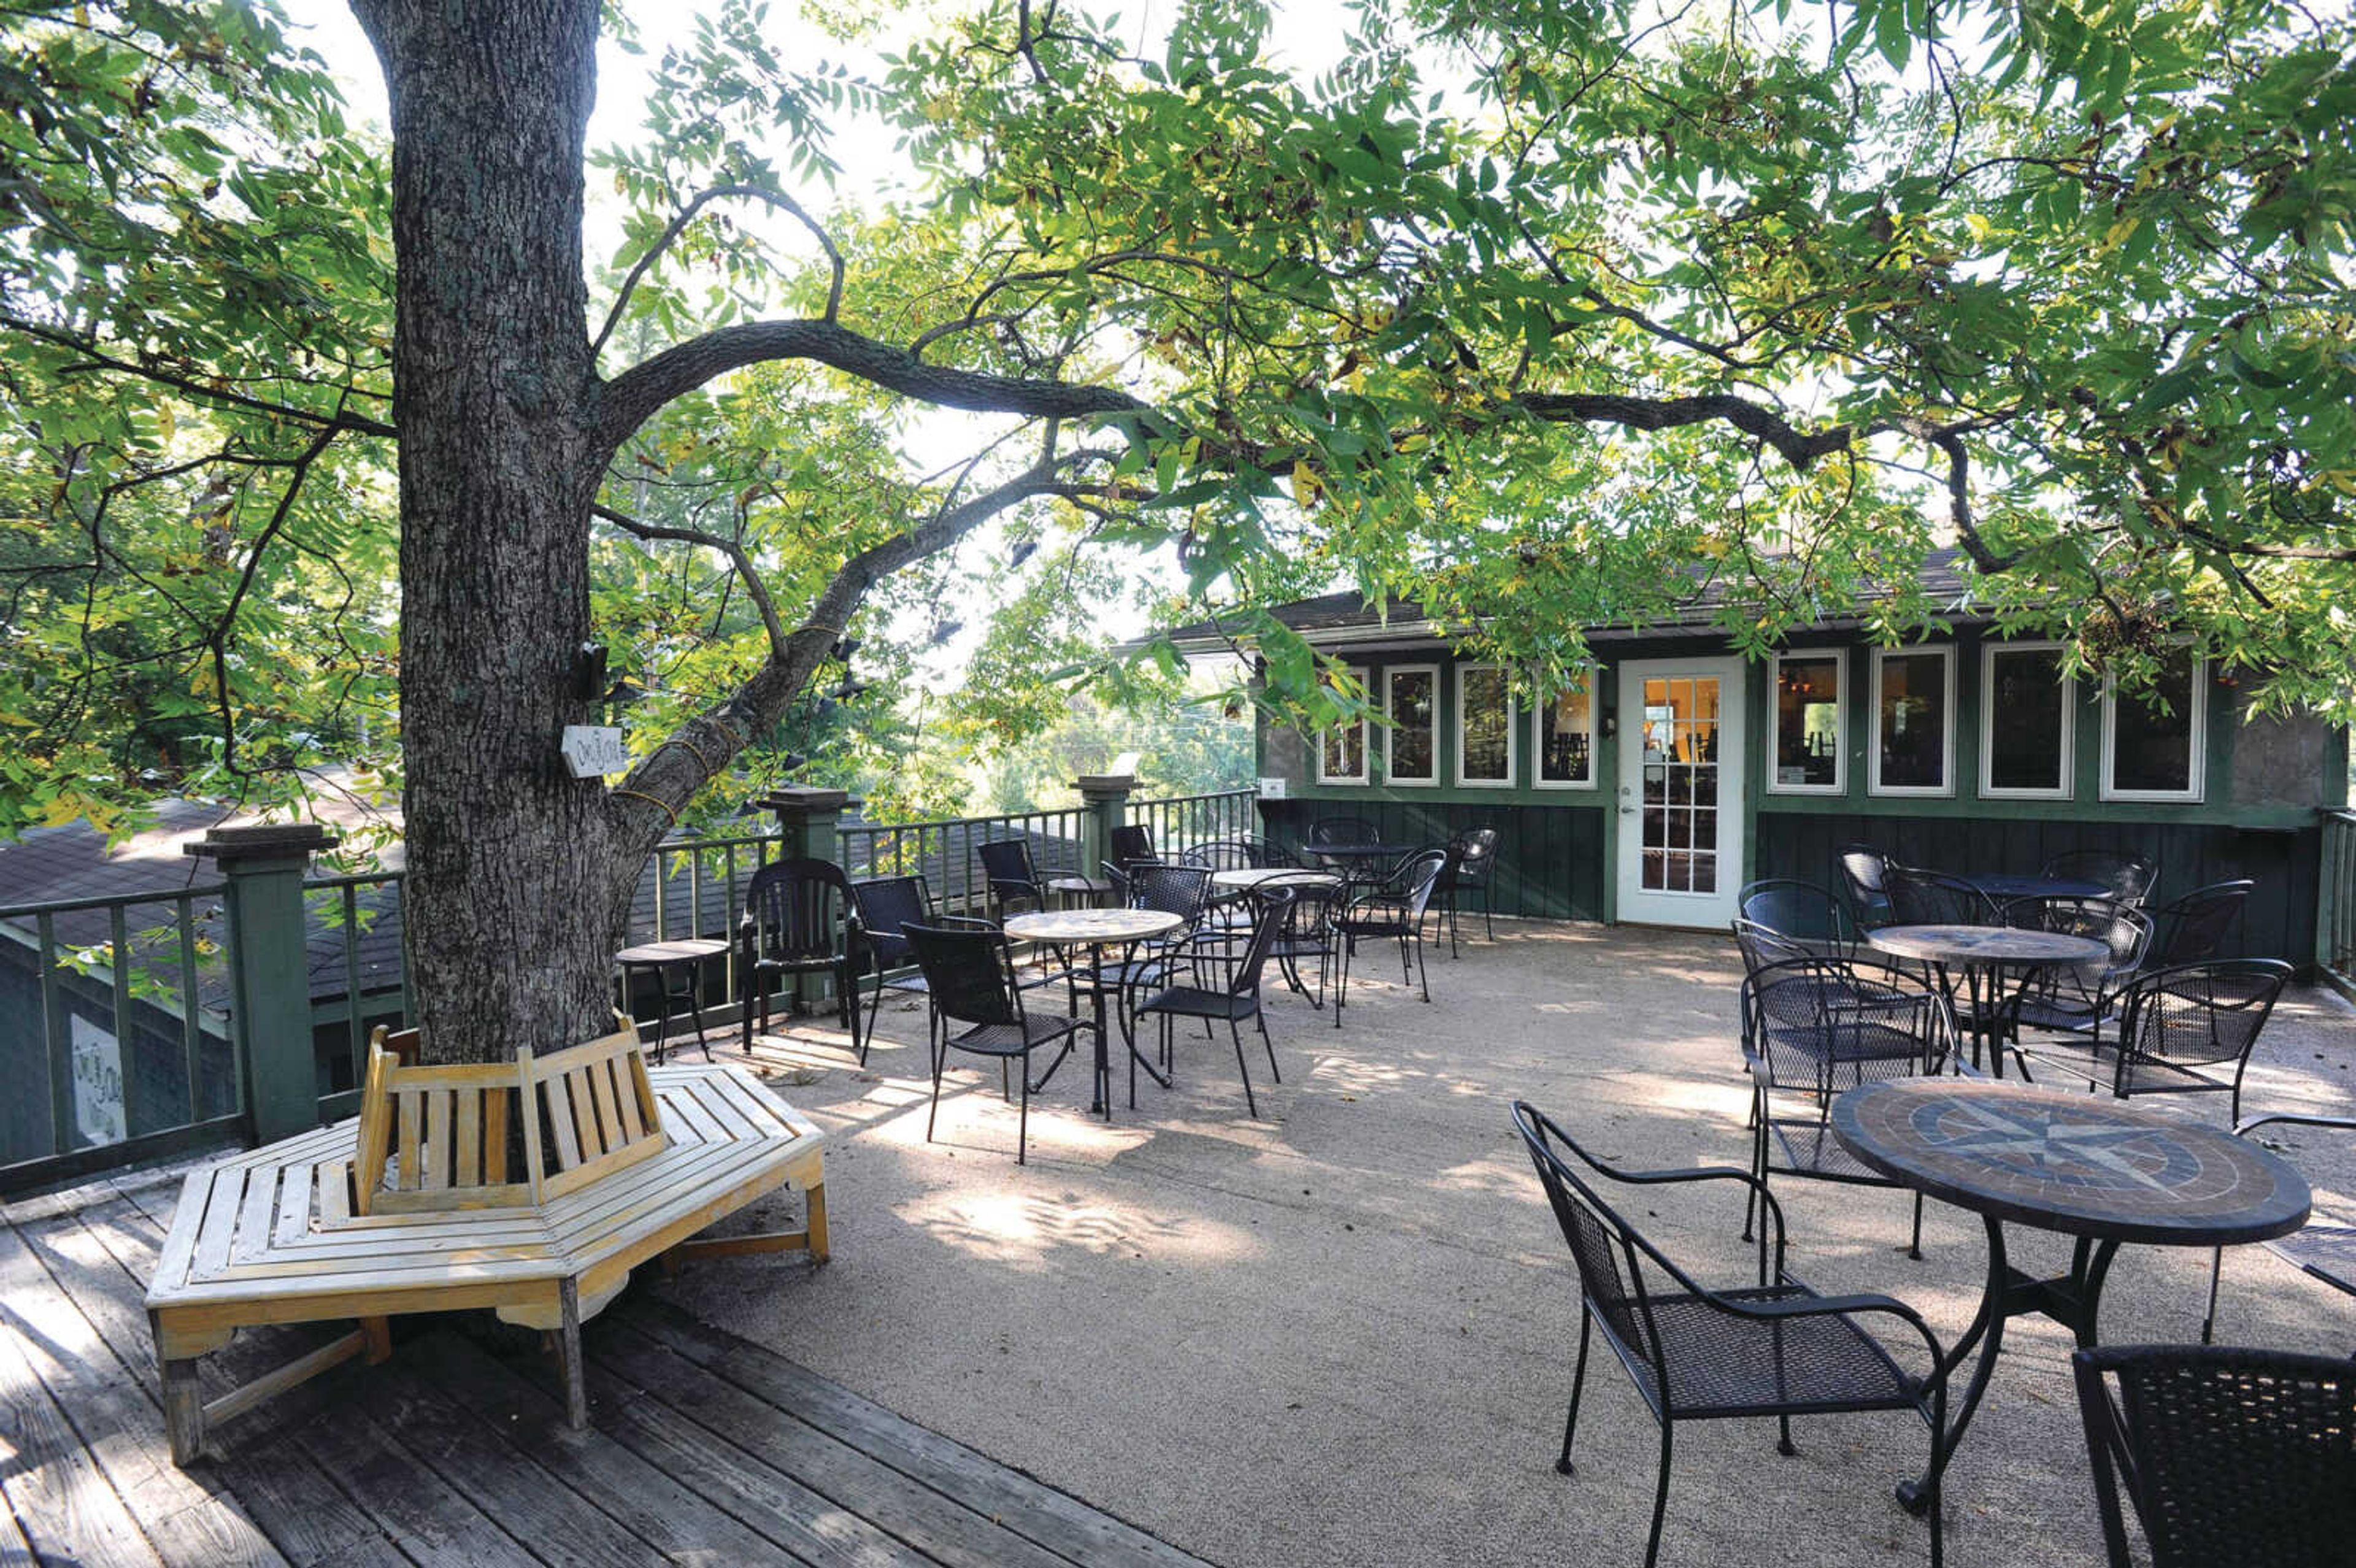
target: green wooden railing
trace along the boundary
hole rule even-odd
[[[2318,935],[2318,962],[2324,974],[2343,992],[2356,998],[2356,811],[2336,810],[2325,812],[2321,842]]]

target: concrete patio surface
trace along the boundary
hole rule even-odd
[[[1747,1086],[1736,1044],[1737,954],[1723,936],[1500,921],[1497,939],[1433,957],[1429,1007],[1374,955],[1341,1029],[1290,994],[1271,1008],[1282,1086],[1253,1048],[1261,1120],[1248,1118],[1227,1040],[1182,1035],[1175,1089],[1148,1083],[1106,1124],[1087,1115],[1087,1072],[1070,1062],[1033,1105],[1029,1166],[1014,1164],[1015,1117],[987,1063],[955,1059],[930,1146],[923,1012],[888,1001],[864,1071],[828,1019],[766,1037],[756,1054],[790,1100],[838,1132],[828,1175],[835,1261],[817,1273],[747,1259],[691,1270],[659,1288],[693,1312],[1229,1568],[1260,1565],[1622,1564],[1639,1561],[1652,1501],[1657,1430],[1619,1366],[1601,1350],[1590,1367],[1572,1478],[1553,1471],[1576,1342],[1578,1292],[1567,1253],[1507,1115],[1512,1099],[1529,1098],[1601,1154],[1641,1167],[1745,1163]],[[1661,1557],[1667,1563],[1927,1562],[1927,1533],[1890,1492],[1922,1463],[1926,1434],[1912,1417],[1882,1413],[1798,1422],[1798,1457],[1778,1457],[1772,1421],[1682,1424]],[[1992,1389],[1949,1474],[1948,1551],[1954,1564],[2089,1564],[2101,1557],[2063,1328],[2031,1317],[2013,1320]],[[1916,1306],[1951,1343],[1977,1306],[1985,1246],[1976,1217],[1928,1204],[1922,1262],[1908,1260],[1905,1194],[1783,1178],[1794,1269],[1822,1291],[1885,1290]],[[2277,1011],[2252,1065],[2244,1109],[2356,1110],[2356,1017],[2336,996],[2295,990]],[[2356,1303],[2248,1247],[2227,1255],[2220,1340],[2346,1354],[2356,1346]],[[2105,1342],[2197,1339],[2209,1254],[2145,1246],[2123,1249],[2104,1296]],[[1628,1211],[1706,1280],[1740,1284],[1747,1259],[1732,1190],[1656,1192]],[[2306,1134],[2280,1140],[2331,1209],[2356,1196],[2356,1147]],[[2015,1262],[2062,1265],[2065,1242],[2015,1229]],[[2150,1102],[2215,1126],[2227,1121],[2223,1095]]]

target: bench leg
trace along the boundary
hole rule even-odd
[[[558,1336],[558,1349],[564,1391],[567,1424],[574,1432],[585,1429],[589,1424],[585,1392],[578,1293],[575,1282],[568,1277],[560,1283],[562,1317]]]
[[[830,1255],[829,1237],[823,1181],[810,1183],[806,1192],[807,1209],[807,1248],[810,1262],[814,1264],[825,1263]]]
[[[164,1407],[172,1460],[176,1466],[186,1467],[201,1456],[205,1435],[204,1403],[198,1373],[198,1362],[195,1359],[166,1360],[160,1364]]]
[[[365,1339],[365,1359],[369,1365],[383,1364],[392,1353],[388,1317],[379,1316],[359,1319],[359,1329]]]

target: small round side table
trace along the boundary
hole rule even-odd
[[[729,952],[731,944],[723,940],[690,938],[642,944],[620,950],[614,958],[620,971],[623,1009],[629,1010],[630,983],[634,971],[652,971],[659,997],[659,1026],[654,1055],[658,1062],[667,1055],[668,1031],[674,1003],[683,1001],[694,1021],[698,1040],[708,1062],[712,1058],[700,1003],[700,977],[704,961]]]

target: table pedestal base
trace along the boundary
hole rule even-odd
[[[2101,1290],[2120,1243],[2080,1238],[2075,1242],[2068,1275],[2038,1278],[2011,1266],[2007,1256],[2001,1221],[1984,1216],[1987,1237],[1988,1266],[1982,1305],[1972,1324],[1935,1371],[1942,1379],[1952,1375],[1978,1345],[1979,1355],[1969,1383],[1948,1424],[1941,1450],[1947,1463],[1985,1395],[2000,1347],[2004,1323],[2012,1317],[2040,1313],[2071,1329],[2080,1349],[2095,1345]],[[1927,1510],[1932,1477],[1926,1476],[1898,1484],[1896,1497],[1909,1511],[1919,1515]]]

